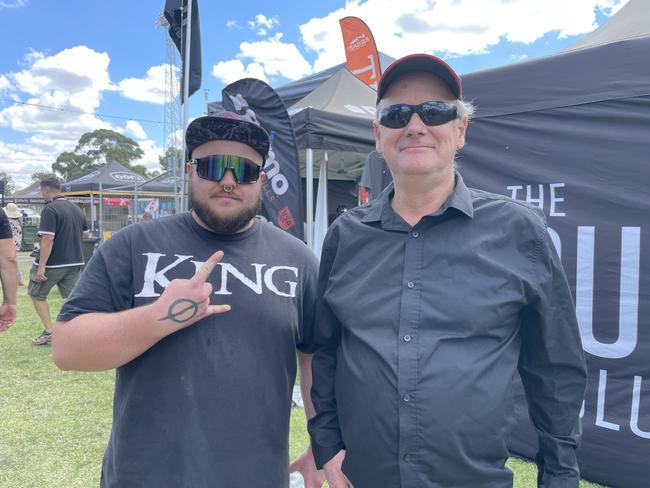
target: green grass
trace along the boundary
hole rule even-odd
[[[86,488],[98,486],[101,461],[110,431],[114,372],[92,373],[61,372],[51,363],[51,346],[32,346],[30,340],[40,334],[42,327],[23,286],[19,289],[18,320],[9,331],[0,334],[0,486],[4,488]],[[290,451],[293,460],[308,444],[303,410],[293,409],[291,421]],[[515,488],[534,488],[536,484],[536,469],[534,465],[517,459],[510,459],[508,465],[515,473]],[[63,303],[57,291],[53,291],[49,301],[53,317]],[[28,276],[29,263],[24,252],[20,256],[24,277]],[[583,481],[580,488],[595,488],[600,486]]]

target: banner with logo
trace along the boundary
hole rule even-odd
[[[350,16],[339,20],[345,49],[347,69],[363,82],[375,89],[381,75],[381,70],[378,52],[374,38],[369,28],[365,22],[359,18]]]
[[[123,206],[130,207],[131,203],[130,199],[126,198],[112,197],[104,197],[103,200],[103,205],[106,206]]]
[[[283,102],[274,90],[267,84],[257,79],[247,78],[235,82],[222,89],[222,102],[225,109],[245,116],[250,119],[258,122],[269,134],[271,144],[269,154],[264,166],[265,178],[262,184],[262,200],[265,210],[273,224],[304,241],[303,216],[303,203],[298,156],[292,124]]]

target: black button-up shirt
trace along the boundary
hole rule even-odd
[[[513,413],[513,376],[520,371],[540,443],[538,462],[544,488],[577,487],[579,478],[575,450],[580,434],[579,411],[585,388],[586,371],[574,306],[564,272],[547,232],[542,211],[507,197],[467,188],[457,173],[454,192],[440,209],[411,227],[391,208],[392,188],[387,188],[378,200],[348,212],[333,223],[323,246],[319,279],[319,305],[314,347],[312,396],[317,413],[309,427],[317,465],[322,465],[341,449],[347,449],[343,469],[356,488],[447,488],[510,487],[513,475],[504,465],[508,455],[506,443]]]

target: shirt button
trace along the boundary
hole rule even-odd
[[[409,453],[407,453],[403,455],[403,458],[404,462],[411,462],[413,458],[411,454]]]
[[[410,334],[409,336],[408,334],[403,336],[403,340],[408,343],[409,342],[413,339],[412,338]]]
[[[406,393],[407,394],[404,394],[402,398],[404,402],[409,403],[412,398],[410,394]]]
[[[411,234],[413,238],[418,238],[419,236],[419,232],[415,231],[413,232],[411,233],[413,234]]]
[[[409,281],[407,284],[407,287],[410,289],[414,288],[415,284],[413,282]]]

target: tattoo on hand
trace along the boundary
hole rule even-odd
[[[178,323],[184,323],[194,318],[197,314],[200,303],[189,299],[178,299],[170,305],[167,316],[160,318],[159,321],[168,320]]]

